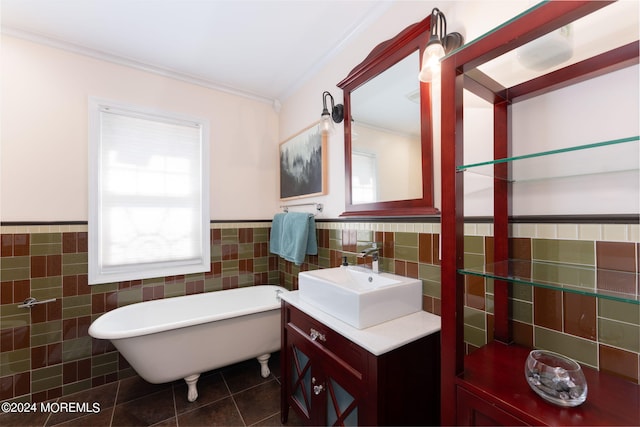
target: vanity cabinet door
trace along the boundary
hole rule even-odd
[[[296,328],[288,326],[286,330],[289,346],[286,357],[289,362],[286,378],[289,404],[296,409],[298,413],[312,425],[347,426],[357,426],[359,422],[359,407],[363,388],[361,378],[357,371],[300,332]]]
[[[461,387],[457,387],[457,403],[458,407],[457,416],[457,425],[474,426],[522,426],[528,424],[497,406],[481,398]]]
[[[324,325],[293,307],[284,304],[283,313],[283,364],[282,368],[283,392],[282,421],[287,422],[289,408],[293,408],[303,421],[311,425],[347,426],[368,425],[375,424],[375,410],[365,410],[364,399],[376,394],[367,392],[365,368],[369,365],[366,351],[354,344]]]
[[[289,404],[311,425],[345,426],[357,426],[359,422],[359,408],[362,392],[362,382],[358,372],[321,346],[311,340],[294,327],[288,326],[286,330],[289,346],[286,357],[288,361],[287,373],[284,377],[287,384]]]
[[[323,415],[322,420],[322,425],[335,426],[351,426],[366,425],[364,415],[360,409],[365,392],[363,382],[354,369],[338,359],[333,359],[329,353],[319,354],[322,358],[323,378],[319,395],[319,404],[322,408]]]
[[[290,328],[286,328],[286,332],[288,340],[288,346],[285,358],[288,364],[286,373],[283,372],[283,378],[286,382],[287,396],[286,398],[291,406],[297,409],[297,412],[310,423],[314,418],[312,411],[312,399],[313,387],[317,381],[316,376],[316,371],[318,366],[313,361],[313,356],[314,350],[312,344],[304,337]]]

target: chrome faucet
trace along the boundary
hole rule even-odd
[[[372,273],[379,273],[379,253],[380,247],[379,249],[376,242],[372,242],[370,247],[365,249],[359,253],[358,257],[363,258],[370,255],[372,256]]]

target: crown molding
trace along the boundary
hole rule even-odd
[[[7,27],[2,27],[1,33],[4,35],[55,48],[115,64],[132,68],[203,87],[241,97],[269,104],[275,106],[277,100],[269,98],[253,93],[226,86],[204,78],[184,73],[171,69],[153,64],[146,63],[72,43],[30,32]]]

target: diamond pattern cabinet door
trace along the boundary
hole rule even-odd
[[[291,383],[292,397],[297,403],[300,408],[310,417],[311,412],[311,383],[312,379],[311,372],[311,365],[309,357],[304,352],[294,345],[292,349],[291,378]]]
[[[288,353],[289,366],[286,368],[289,376],[287,385],[289,390],[288,399],[291,405],[297,408],[297,412],[309,421],[310,425],[345,426],[356,426],[362,421],[359,417],[358,409],[361,399],[363,384],[362,375],[353,368],[302,333],[296,327],[288,326],[286,330],[289,348]]]
[[[322,409],[323,407],[325,425],[332,426],[356,426],[360,424],[366,423],[366,418],[361,416],[360,412],[366,392],[366,381],[364,381],[361,373],[353,367],[328,352],[321,358],[322,364],[322,370],[324,374]]]
[[[292,407],[296,407],[298,413],[309,421],[313,425],[318,417],[315,400],[317,400],[313,392],[313,386],[319,381],[317,380],[319,364],[316,357],[313,353],[317,351],[309,340],[294,328],[287,327],[286,332],[288,341],[287,356],[286,358],[288,366],[284,367],[288,372],[287,385],[288,394],[287,399]]]
[[[328,378],[327,385],[327,397],[326,410],[327,424],[333,426],[358,426],[358,401],[353,395],[348,392],[337,382],[332,378]]]

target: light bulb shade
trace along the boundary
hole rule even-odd
[[[443,57],[445,56],[445,51],[443,45],[438,41],[434,41],[436,42],[430,42],[426,47],[424,55],[428,57],[434,57],[438,59],[438,60]]]
[[[334,123],[332,118],[328,111],[328,110],[325,109],[322,114],[321,117],[319,125],[321,134],[328,134],[333,133],[334,129]]]
[[[421,70],[419,74],[419,80],[423,82],[430,82],[441,74],[440,59],[453,50],[459,48],[465,42],[463,37],[460,33],[454,32],[447,35],[446,19],[444,15],[438,8],[434,8],[431,13],[430,30],[430,37],[424,52]]]
[[[438,42],[428,44],[424,52],[421,70],[419,74],[419,80],[425,82],[431,82],[433,78],[440,75],[440,60],[445,54],[443,46]]]

